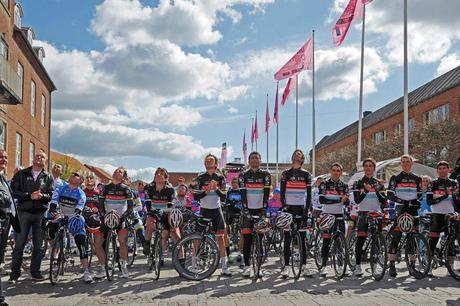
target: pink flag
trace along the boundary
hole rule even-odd
[[[335,46],[340,46],[344,40],[350,27],[352,22],[359,19],[363,19],[363,6],[369,4],[372,0],[350,0],[347,6],[342,14],[336,23],[333,29],[333,40]]]
[[[266,117],[265,128],[265,132],[268,133],[270,125],[269,106],[268,108],[268,94],[267,94],[266,111]]]
[[[256,143],[259,137],[258,132],[257,114],[257,112],[256,110],[256,114],[254,126],[254,140]]]
[[[290,92],[296,88],[296,82],[293,82],[292,78],[289,78],[289,79],[286,85],[285,89],[283,93],[281,104],[283,107],[286,102],[289,96]]]
[[[222,146],[221,151],[221,155],[219,168],[221,169],[225,167],[227,162],[227,154],[226,143],[223,143]]]
[[[275,80],[280,80],[293,77],[299,73],[304,70],[311,70],[313,66],[313,42],[311,37],[294,56],[277,72],[276,72],[274,76]]]
[[[276,95],[275,102],[275,106],[273,119],[275,124],[278,124],[278,88],[279,82],[277,82]]]
[[[251,129],[251,143],[252,145],[255,141],[254,136],[254,127],[252,124]]]
[[[247,144],[245,138],[245,131],[244,129],[243,142],[243,153],[244,163],[246,166],[247,162]]]

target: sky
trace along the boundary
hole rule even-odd
[[[52,96],[52,149],[76,157],[85,162],[100,166],[109,171],[120,165],[127,167],[132,177],[150,180],[154,169],[160,166],[172,171],[196,172],[203,170],[203,157],[208,153],[219,155],[222,142],[227,143],[229,161],[242,156],[242,141],[244,130],[250,151],[251,120],[258,111],[259,134],[258,149],[266,162],[265,111],[267,96],[272,119],[276,87],[273,75],[304,43],[315,29],[316,142],[358,119],[361,24],[355,22],[342,46],[337,48],[332,45],[332,28],[349,0],[90,0],[80,1],[58,0],[21,0],[24,11],[23,25],[33,26],[36,36],[35,45],[44,46],[46,54],[44,64],[58,89]],[[409,49],[409,89],[413,90],[443,73],[460,65],[460,0],[410,0],[408,9]],[[364,83],[364,110],[373,111],[403,95],[403,2],[399,0],[375,0],[367,6],[366,17]],[[299,80],[299,147],[308,153],[312,146],[312,98],[311,71],[303,71]],[[279,142],[279,160],[286,163],[295,147],[295,100],[292,94],[287,104],[280,109]],[[270,122],[268,161],[274,162],[276,148],[275,124]],[[282,80],[279,91],[281,95],[286,82]]]

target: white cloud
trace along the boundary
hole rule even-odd
[[[452,53],[442,58],[440,63],[437,69],[437,76],[441,75],[459,66],[460,64],[460,52],[456,52],[458,53]]]
[[[240,97],[246,94],[249,88],[249,86],[245,85],[239,85],[241,86],[236,86],[223,90],[219,95],[218,100],[219,102],[234,101],[238,99]]]
[[[234,114],[238,113],[238,109],[234,107],[229,107],[228,110],[229,113]]]

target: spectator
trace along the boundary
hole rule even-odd
[[[61,177],[63,173],[63,168],[61,164],[59,164],[55,163],[52,169],[53,185],[54,190],[58,190],[64,183],[64,182],[61,178]]]

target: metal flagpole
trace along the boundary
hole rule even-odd
[[[364,54],[365,32],[365,15],[366,5],[363,5],[363,15],[362,26],[361,49],[361,60],[360,83],[359,105],[358,124],[358,142],[357,147],[358,145],[357,152],[357,166],[361,163],[362,153],[362,128],[363,106],[363,80],[364,58]]]
[[[296,125],[295,130],[296,128],[295,139],[295,149],[299,148],[298,147],[298,73],[296,76]]]
[[[257,114],[257,109],[256,112],[256,126],[254,128],[255,132],[257,127],[257,138],[255,134],[255,136],[254,139],[255,137],[256,150],[258,153],[258,139],[259,133],[258,129]]]
[[[408,123],[409,119],[408,108],[408,61],[407,38],[407,0],[404,0],[404,102],[403,106],[404,110],[404,154],[409,154],[409,138]]]
[[[254,150],[254,118],[252,118],[252,124],[251,131],[252,129],[251,140],[251,152],[255,151]]]
[[[269,169],[269,129],[268,127],[266,133],[267,146],[267,150],[266,167],[267,172]],[[268,92],[267,94],[267,105],[266,109],[267,115],[269,110],[268,107]]]
[[[313,48],[312,55],[312,177],[315,177],[315,168],[316,162],[315,147],[316,139],[315,141],[316,136],[316,132],[315,113],[315,58],[314,37],[314,30],[312,30],[312,50]]]
[[[279,155],[279,151],[278,153],[279,148],[279,144],[278,140],[279,134],[279,109],[278,111],[276,125],[276,186],[274,187],[278,186],[279,178],[279,164],[278,166],[279,160],[278,162]],[[277,95],[279,94],[277,93],[276,93]]]

